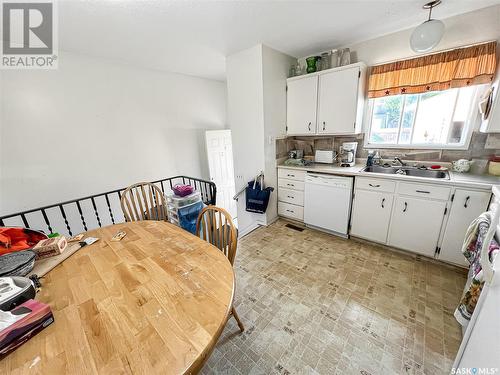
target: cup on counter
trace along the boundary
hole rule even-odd
[[[463,173],[469,172],[472,162],[466,159],[459,159],[461,160],[453,161],[452,162],[452,168],[454,172]]]

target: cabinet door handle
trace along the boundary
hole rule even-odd
[[[381,186],[378,184],[373,184],[369,183],[369,186],[378,188],[379,187]]]
[[[287,212],[294,213],[294,211],[292,210],[286,209]]]
[[[385,198],[383,198],[381,202],[381,207],[384,208],[386,208],[384,206]]]
[[[327,122],[323,121],[323,132],[326,128],[326,123]]]
[[[429,191],[417,190],[416,191],[416,192],[421,193],[430,194],[430,192]]]
[[[308,125],[308,130],[311,131],[311,122],[309,122]]]
[[[294,199],[294,197],[292,196],[287,195],[288,198]]]
[[[469,203],[470,196],[467,196],[464,204],[464,208],[467,208],[468,206],[468,201]]]
[[[287,183],[287,186],[292,186],[293,188],[294,184]]]
[[[291,174],[287,174],[288,177],[295,177],[295,175]]]
[[[402,212],[406,212],[407,210],[408,205],[407,202],[404,202],[404,208]]]

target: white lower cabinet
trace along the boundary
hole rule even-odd
[[[303,221],[304,215],[304,209],[302,206],[298,206],[296,205],[283,202],[278,202],[278,214],[281,216],[287,217],[295,220],[302,221]]]
[[[356,190],[354,199],[351,224],[351,234],[355,236],[381,243],[386,243],[388,230],[391,217],[391,213],[393,201],[393,194],[387,193],[362,190]]]
[[[422,254],[431,257],[435,255],[447,202],[443,201],[432,200],[403,196],[397,196],[395,201],[388,239],[388,245]]]
[[[365,177],[356,177],[351,219],[350,234],[364,239],[417,253],[461,266],[468,266],[461,252],[466,230],[472,221],[487,209],[491,196],[491,191],[457,188],[439,184],[398,181],[385,178]],[[304,181],[305,171],[280,169],[278,179],[278,214],[295,220],[304,221]]]
[[[473,190],[429,183],[423,183],[400,181],[367,177],[356,177],[355,192],[351,220],[351,235],[397,248],[407,250],[461,266],[468,266],[461,252],[461,248],[467,228],[474,219],[487,209],[491,195],[490,191]]]
[[[471,190],[457,189],[454,194],[452,203],[442,242],[439,251],[439,259],[459,265],[468,266],[468,263],[462,253],[461,250],[466,231],[471,222],[483,212],[486,211],[491,197],[491,193],[486,191],[475,191]]]
[[[280,168],[278,171],[278,215],[299,221],[303,221],[304,217],[304,180],[306,172],[302,170]]]

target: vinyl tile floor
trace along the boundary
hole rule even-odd
[[[240,334],[234,318],[230,318],[213,352],[202,370],[202,374],[378,374],[448,374],[461,341],[461,328],[452,316],[466,280],[466,270],[440,264],[415,255],[387,249],[376,245],[354,240],[348,240],[310,229],[299,231],[287,227],[288,221],[280,220],[267,227],[261,227],[239,241],[235,264],[236,282],[235,307],[245,326],[245,332]]]

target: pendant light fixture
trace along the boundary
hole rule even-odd
[[[442,3],[441,0],[434,0],[424,5],[423,9],[429,9],[429,19],[417,27],[413,32],[410,38],[410,46],[413,51],[421,53],[430,51],[439,43],[444,34],[445,27],[443,22],[439,20],[431,19],[432,9]]]

